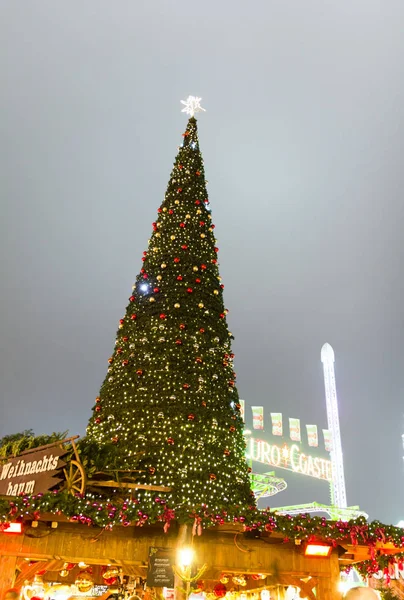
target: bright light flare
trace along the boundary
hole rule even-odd
[[[183,548],[178,551],[178,562],[180,567],[185,568],[190,567],[193,561],[194,555],[194,551],[190,548]]]
[[[331,554],[332,548],[332,546],[321,544],[307,544],[306,548],[305,549],[305,555],[308,556],[323,557],[327,557]]]
[[[4,529],[4,533],[22,533],[22,524],[19,522],[12,522],[8,524],[8,526]]]

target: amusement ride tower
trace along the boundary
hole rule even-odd
[[[335,357],[333,349],[330,344],[325,343],[321,350],[321,361],[323,365],[328,427],[331,438],[331,446],[332,480],[330,485],[331,493],[331,504],[341,509],[347,508],[346,490],[344,472],[342,447],[340,431],[337,394],[336,389],[336,384],[334,367]]]

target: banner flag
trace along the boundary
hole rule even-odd
[[[301,441],[300,419],[293,418],[289,418],[289,424],[290,438],[292,441],[299,442]]]
[[[332,444],[331,433],[328,429],[323,429],[324,441],[325,449],[327,452],[331,452],[332,448]]]
[[[318,447],[318,432],[317,425],[311,425],[307,424],[306,427],[307,431],[308,445],[311,447]]]
[[[240,415],[243,421],[245,421],[245,401],[241,399],[239,399],[240,409]]]
[[[271,413],[272,423],[272,435],[279,436],[283,436],[283,434],[282,413]]]
[[[257,430],[263,430],[264,428],[264,408],[261,406],[252,406],[253,422],[253,428]]]

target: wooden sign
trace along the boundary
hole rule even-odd
[[[159,587],[174,588],[173,556],[173,550],[169,548],[163,548],[149,547],[149,557],[147,577],[147,587]]]
[[[67,451],[61,446],[45,447],[28,451],[14,458],[9,459],[0,466],[0,496],[17,496],[21,494],[25,494],[29,495],[47,492],[61,482],[60,471],[66,463],[60,459]]]

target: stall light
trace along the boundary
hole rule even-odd
[[[187,568],[191,566],[193,559],[194,554],[192,549],[190,548],[183,548],[178,551],[178,564],[183,568]]]
[[[305,553],[304,551],[305,556],[318,557],[329,557],[332,551],[332,546],[324,544],[316,543],[308,543],[305,548]]]
[[[5,533],[22,533],[22,524],[19,522],[12,522],[8,524],[8,526],[2,531]]]

